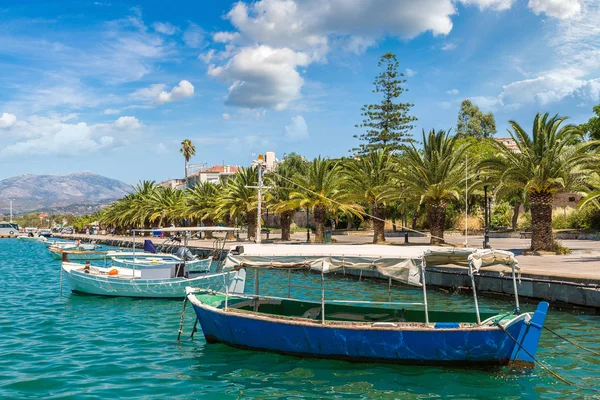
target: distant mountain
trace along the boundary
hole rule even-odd
[[[131,186],[117,180],[88,172],[82,172],[65,175],[39,175],[27,174],[5,179],[0,181],[0,213],[7,213],[9,209],[9,200],[13,200],[13,214],[22,213],[37,210],[69,209],[71,204],[90,205],[85,207],[73,207],[78,210],[85,209],[95,211],[99,205],[108,203],[113,200],[120,198],[131,191]]]

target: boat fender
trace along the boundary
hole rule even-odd
[[[108,272],[108,275],[118,275],[118,273],[119,273],[117,269],[114,268],[112,269]]]

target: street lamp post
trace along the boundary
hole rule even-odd
[[[484,184],[484,226],[485,224],[484,231],[484,235],[483,248],[486,249],[491,247],[489,243],[489,203],[487,191],[488,187],[487,183],[485,186]]]
[[[310,233],[309,216],[309,207],[307,207],[306,210],[306,216],[307,220],[306,224],[307,232],[307,242],[310,242]]]
[[[406,230],[407,220],[407,212],[406,203],[404,202],[403,221],[404,241],[404,243],[409,243],[409,233],[407,229]]]

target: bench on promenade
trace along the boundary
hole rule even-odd
[[[522,231],[520,231],[520,238],[523,239],[530,239],[532,235],[532,233],[531,228],[527,228]]]

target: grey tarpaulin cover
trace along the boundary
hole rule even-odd
[[[512,253],[499,250],[434,246],[331,245],[260,244],[249,244],[233,247],[226,258],[225,269],[245,267],[256,268],[273,268],[282,269],[303,267],[325,272],[332,272],[344,269],[375,270],[382,275],[406,284],[420,286],[421,275],[420,270],[423,260],[428,265],[455,265],[467,267],[470,261],[474,270],[478,271],[482,267],[494,265],[517,265]]]

